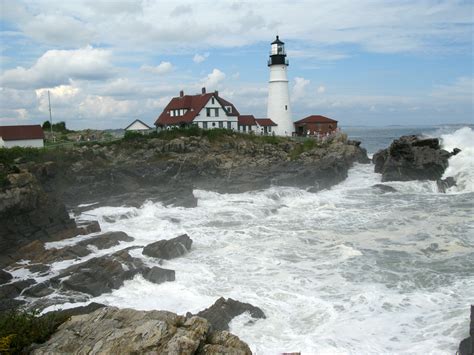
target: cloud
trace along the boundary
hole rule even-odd
[[[189,5],[178,5],[171,11],[170,16],[173,17],[183,16],[184,15],[191,14],[193,11],[192,7]]]
[[[325,93],[326,91],[326,87],[324,85],[320,85],[317,89],[317,93],[320,94]]]
[[[202,55],[200,54],[195,54],[193,58],[193,61],[198,64],[203,62],[209,57],[209,53],[207,52]]]
[[[225,73],[224,73],[218,69],[215,68],[211,73],[207,75],[207,77],[202,80],[202,85],[207,88],[214,88],[218,86],[225,78],[226,77]]]
[[[174,67],[170,62],[162,61],[159,65],[155,66],[143,65],[140,69],[144,71],[159,75],[163,75],[169,73],[174,70]]]
[[[310,83],[310,80],[305,79],[301,77],[295,77],[294,82],[293,88],[292,89],[292,93],[291,97],[292,101],[298,101],[307,95],[307,87]]]
[[[456,102],[463,101],[466,103],[471,103],[473,106],[474,84],[474,77],[458,77],[453,84],[447,85],[439,85],[435,86],[431,94],[431,96],[437,99],[447,100]]]
[[[5,71],[0,77],[0,82],[2,86],[13,88],[36,88],[57,86],[63,84],[69,84],[69,81],[74,79],[85,80],[102,80],[111,76],[114,74],[114,69],[110,62],[111,58],[111,51],[103,49],[96,49],[89,46],[81,49],[71,50],[49,50],[40,57],[33,66],[27,69],[23,67],[19,67]]]

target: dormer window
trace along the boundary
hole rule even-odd
[[[228,113],[232,113],[232,106],[226,106],[227,111]]]
[[[211,99],[211,104],[215,104],[215,99],[213,96]]]

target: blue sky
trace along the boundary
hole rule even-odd
[[[266,65],[270,43],[277,33],[285,43],[290,63],[288,70],[293,115],[296,120],[311,114],[322,114],[338,120],[341,125],[420,125],[474,122],[473,7],[472,1],[374,1],[370,0],[298,1],[135,1],[28,1],[0,0],[0,125],[41,123],[48,118],[47,91],[51,93],[54,121],[65,120],[69,128],[123,128],[137,117],[151,125],[168,101],[181,90],[194,95],[205,85],[208,91],[219,90],[221,96],[233,102],[241,113],[265,117],[269,71]]]

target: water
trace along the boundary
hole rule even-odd
[[[380,176],[373,173],[373,165],[356,165],[350,172],[347,180],[329,190],[313,193],[295,188],[273,187],[265,190],[232,195],[196,190],[198,208],[165,207],[161,204],[148,202],[140,207],[91,207],[80,219],[98,219],[103,232],[121,230],[134,237],[134,241],[101,253],[107,253],[131,245],[141,245],[187,233],[194,241],[192,251],[184,257],[164,262],[163,267],[176,270],[176,281],[155,285],[138,276],[119,289],[91,300],[106,304],[143,310],[164,309],[179,313],[196,312],[209,306],[220,296],[229,297],[261,307],[268,318],[249,323],[248,314],[235,318],[231,324],[231,331],[248,343],[253,351],[260,354],[300,351],[304,354],[326,353],[375,354],[383,353],[450,354],[455,352],[460,340],[467,336],[469,304],[474,302],[474,273],[473,160],[474,134],[471,128],[460,129],[432,127],[419,130],[397,128],[364,130],[357,134],[357,129],[347,130],[352,138],[361,140],[371,153],[387,145],[402,134],[421,133],[428,135],[444,134],[443,141],[449,149],[458,146],[463,152],[452,158],[451,173],[462,180],[462,184],[444,194],[438,193],[434,182],[389,182],[398,192],[384,194],[370,186],[380,182]],[[151,266],[158,264],[151,258],[143,257],[139,248],[130,252]],[[56,247],[77,242],[73,239],[49,244]],[[55,271],[67,267],[70,262],[53,264]]]

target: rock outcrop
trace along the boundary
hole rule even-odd
[[[439,140],[436,138],[430,138],[424,139],[413,135],[411,136],[403,136],[393,141],[389,148],[378,151],[373,157],[373,162],[375,165],[375,173],[382,173],[382,181],[434,180],[440,179],[448,165],[448,158],[460,151],[457,150],[452,153],[440,148]]]
[[[191,249],[192,241],[190,237],[186,234],[177,237],[169,240],[162,240],[152,243],[148,245],[144,248],[142,254],[148,256],[163,259],[169,260],[183,255],[187,253]]]
[[[258,319],[266,318],[264,312],[259,308],[248,303],[244,303],[231,299],[225,299],[221,297],[210,307],[196,314],[198,316],[207,319],[211,324],[214,330],[228,330],[231,320],[243,313],[248,312],[253,318]]]
[[[48,241],[59,240],[84,233],[85,229],[77,227],[75,221],[71,219],[64,205],[51,195],[46,193],[34,175],[27,171],[17,169],[6,175],[6,182],[0,189],[0,266],[8,265],[20,256],[15,255],[18,249],[33,241]]]
[[[186,318],[170,312],[160,311],[138,311],[130,309],[120,309],[113,307],[103,307],[89,314],[74,316],[69,320],[61,325],[58,329],[46,343],[37,346],[31,353],[36,355],[49,354],[79,353],[124,354],[198,354],[251,354],[249,347],[235,336],[227,332],[212,332],[210,325],[205,319],[197,317]]]
[[[470,314],[470,328],[469,332],[470,336],[460,342],[458,354],[461,355],[474,355],[474,305],[471,305]]]

